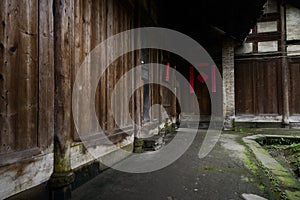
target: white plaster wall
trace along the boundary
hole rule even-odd
[[[94,147],[89,147],[87,152],[83,146],[82,143],[78,143],[72,146],[71,151],[71,168],[74,169],[80,167],[80,166],[88,163],[108,154],[120,149],[121,148],[133,143],[134,139],[134,135],[130,136],[129,136],[119,143],[117,145],[105,144]]]
[[[242,115],[238,115],[237,117],[236,115],[235,121],[238,122],[266,122],[264,123],[271,122],[282,122],[282,115],[264,115],[254,116],[250,115],[252,116]]]
[[[289,121],[292,123],[299,123],[300,121],[300,116],[294,115],[296,116],[291,116],[289,117]]]
[[[236,48],[235,50],[235,54],[239,54],[252,53],[253,51],[253,44],[251,43],[245,43],[241,46]]]
[[[264,42],[258,42],[258,52],[271,52],[278,51],[278,41],[268,41]]]
[[[287,3],[286,10],[286,22],[287,36],[287,40],[300,40],[300,9],[294,7],[288,4]]]
[[[271,32],[275,32],[279,29],[277,27],[278,22],[276,21],[271,21],[267,22],[258,22],[257,25],[257,33]]]
[[[29,160],[16,163],[6,166],[0,168],[0,199],[4,199],[8,197],[23,191],[29,188],[34,187],[48,180],[52,174],[53,168],[53,153],[50,153],[42,155],[36,156]]]
[[[288,45],[287,48],[287,53],[289,56],[294,55],[300,55],[300,45]]]

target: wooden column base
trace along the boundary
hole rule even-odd
[[[55,200],[64,200],[71,199],[71,194],[72,188],[71,186],[75,179],[75,176],[73,172],[68,172],[64,173],[53,173],[49,181],[50,191],[50,199]]]

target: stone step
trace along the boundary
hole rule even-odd
[[[143,146],[143,150],[146,151],[153,151],[157,150],[162,147],[163,143],[164,143],[163,136],[161,135],[155,135],[153,136],[148,138],[144,138],[143,141],[144,141]]]

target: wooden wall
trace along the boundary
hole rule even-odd
[[[61,128],[68,134],[62,133],[62,144],[74,142],[71,148],[72,156],[78,158],[78,162],[72,165],[77,167],[89,161],[85,156],[85,152],[81,151],[75,152],[80,140],[79,136],[75,129],[72,117],[71,106],[71,97],[73,84],[77,73],[81,64],[90,51],[107,38],[117,33],[141,26],[146,22],[149,27],[157,20],[150,19],[155,16],[155,10],[151,10],[152,6],[147,6],[147,0],[142,5],[132,0],[74,0],[64,1],[66,10],[62,11],[63,16],[60,22],[64,24],[61,28],[59,24],[54,25],[53,0],[2,0],[0,4],[0,137],[0,177],[6,177],[5,173],[14,173],[10,178],[14,181],[7,181],[7,187],[0,191],[0,196],[6,197],[46,181],[52,173],[53,156],[54,125],[56,121],[56,133],[62,132]],[[101,78],[98,85],[95,101],[96,111],[101,127],[105,129],[113,142],[121,142],[127,135],[118,130],[124,127],[132,131],[136,131],[130,119],[122,119],[119,128],[114,121],[110,105],[112,90],[119,79],[133,67],[140,64],[141,55],[139,50],[122,55],[112,63]],[[127,93],[127,88],[142,80],[138,72],[134,81],[123,84],[123,89],[114,103],[121,105],[120,116],[129,111],[137,124],[141,124],[143,100],[143,92],[139,89],[132,98],[130,105],[123,105],[123,98]],[[150,105],[160,103],[162,97],[160,87],[156,85],[150,85]],[[152,49],[149,53],[149,62],[159,62],[163,57],[161,51]],[[55,40],[54,35],[54,27],[60,30],[56,35],[60,37],[58,48],[59,52],[54,59]],[[161,71],[150,71],[149,76],[153,79],[160,79]],[[124,43],[120,44],[115,48],[124,48],[132,44],[126,38]],[[98,62],[103,62],[112,57],[112,53],[105,52],[105,56]],[[86,71],[86,83],[90,85],[89,80],[93,72]],[[158,113],[151,113],[151,120],[157,120]],[[91,126],[89,119],[84,119],[84,126]],[[92,110],[80,110],[81,113],[88,113]],[[62,69],[59,65],[54,66],[54,61],[62,65]],[[59,84],[64,89],[56,90]],[[23,162],[24,158],[28,158],[27,163]],[[106,152],[112,150],[103,148]],[[87,99],[91,94],[87,92]],[[33,163],[36,167],[29,167]],[[19,170],[25,173],[20,175]],[[30,179],[35,177],[34,182]],[[33,158],[35,154],[38,158]]]
[[[281,90],[281,59],[271,59],[247,60],[239,60],[235,62],[235,91],[236,115],[278,115],[282,113]]]
[[[300,58],[293,58],[289,59],[289,74],[290,78],[289,87],[289,107],[290,115],[300,115],[300,100],[299,102],[300,94]]]
[[[53,130],[54,90],[53,37],[53,20],[52,1],[16,1],[0,1],[0,7],[2,11],[0,15],[1,22],[0,37],[0,87],[1,91],[0,108],[1,145],[0,154],[15,152],[42,147],[46,148],[52,144]],[[140,19],[136,20],[134,14],[135,4],[117,0],[95,0],[89,1],[78,0],[70,2],[70,12],[67,20],[68,24],[67,35],[69,51],[64,52],[64,62],[71,66],[71,83],[73,84],[77,72],[84,59],[90,51],[107,38],[117,33],[133,28],[136,23],[141,25]],[[114,61],[107,70],[99,82],[95,101],[97,114],[100,124],[109,134],[114,134],[116,129],[120,128],[115,123],[110,108],[111,92],[118,79],[138,63],[140,54],[136,52],[131,52]],[[140,107],[142,107],[142,94],[132,100],[130,106],[123,105],[121,113],[130,111],[134,119],[141,121],[136,115],[142,115]],[[151,104],[158,103],[160,96],[159,86],[155,85],[151,87]],[[160,52],[156,50],[151,50],[150,61],[158,62]],[[122,105],[122,95],[126,95],[126,88],[134,83],[128,83],[124,88],[123,92],[115,103]],[[123,119],[121,127],[132,126],[130,119]],[[78,140],[78,136],[73,125],[72,131],[73,139]],[[153,78],[157,78],[160,72],[150,72]],[[132,44],[125,42],[118,49]],[[103,60],[112,55],[107,54]],[[138,76],[136,81],[141,81]],[[122,137],[117,139],[122,141]]]
[[[87,54],[99,44],[107,38],[117,33],[134,28],[134,6],[118,0],[111,1],[107,0],[97,1],[98,0],[91,1],[79,0],[74,3],[74,21],[73,30],[74,37],[72,42],[74,49],[71,56],[72,60],[72,83],[75,79],[76,73]],[[134,52],[132,52],[122,56],[113,62],[106,71],[104,76],[102,76],[98,85],[95,102],[97,116],[102,129],[107,130],[108,134],[113,134],[116,129],[121,128],[116,125],[112,115],[111,106],[111,96],[114,86],[121,77],[134,66],[135,61]],[[122,96],[126,94],[126,89],[130,84],[125,86],[123,92],[115,103],[121,105],[122,103]],[[128,119],[122,121],[121,127],[132,125]],[[125,48],[125,45],[133,45],[127,42],[115,48]],[[104,61],[113,55],[110,53],[106,53],[106,58],[102,58]],[[130,111],[124,105],[121,112]],[[79,140],[78,136],[74,129],[74,139]],[[90,77],[92,74],[86,76],[88,82]],[[87,126],[89,126],[88,121],[83,123]],[[94,72],[86,72],[88,74]]]
[[[45,149],[52,144],[54,124],[53,114],[54,110],[54,86],[53,13],[52,6],[53,2],[44,0],[40,1],[30,0],[32,1],[0,1],[0,17],[1,21],[0,36],[0,122],[1,133],[0,140],[0,155],[15,152],[32,149]],[[90,51],[107,38],[115,34],[141,25],[148,16],[140,11],[136,14],[135,9],[139,9],[132,1],[110,0],[76,0],[69,2],[69,11],[67,21],[66,37],[68,48],[63,54],[65,64],[70,65],[71,85],[74,83],[76,75],[81,64]],[[115,124],[110,107],[112,89],[118,80],[128,71],[140,61],[140,54],[138,50],[122,56],[111,64],[99,82],[95,101],[97,115],[101,126],[110,134],[115,134],[119,127]],[[131,106],[123,105],[121,109],[121,114],[129,111],[138,124],[141,120],[143,95],[141,91],[137,96],[132,99]],[[155,104],[161,101],[161,91],[159,85],[151,85],[150,90],[150,103]],[[159,62],[163,54],[157,50],[149,50],[150,62]],[[122,105],[122,96],[126,94],[126,88],[134,83],[128,83],[115,103]],[[124,119],[121,124],[122,128],[132,126],[130,119]],[[149,72],[152,79],[161,78],[161,72]],[[75,141],[80,140],[72,124],[72,134]],[[132,43],[126,42],[117,48],[123,48]],[[122,140],[123,136],[118,136],[115,140]],[[106,54],[105,60],[112,55]],[[136,81],[142,81],[139,76]],[[159,116],[154,112],[152,116]],[[146,22],[151,24],[151,19]],[[88,120],[85,125],[89,125]]]
[[[270,59],[266,58],[264,59],[240,60],[236,60],[235,65],[235,75],[236,115],[282,115],[282,81],[281,58],[274,58]],[[300,107],[299,100],[300,94],[299,90],[300,82],[300,61],[298,57],[288,59],[289,75],[288,73],[289,80],[289,84],[288,88],[289,92],[289,112],[291,116],[300,114]]]
[[[0,102],[0,126],[1,132],[0,141],[1,145],[0,149],[0,153],[6,153],[31,149],[38,147],[47,147],[51,142],[51,136],[53,133],[53,33],[51,1],[0,1],[0,7],[1,11],[0,16],[1,21],[0,36],[0,91],[1,95]]]
[[[276,116],[283,116],[283,122],[285,117],[299,115],[300,111],[300,105],[298,100],[300,96],[299,89],[299,69],[300,65],[299,54],[289,52],[289,47],[291,43],[291,36],[295,36],[289,25],[295,24],[295,13],[290,13],[291,8],[290,4],[285,7],[276,1],[272,0],[268,0],[268,4],[265,8],[264,13],[258,20],[252,31],[248,36],[244,44],[240,47],[236,49],[235,66],[235,91],[236,115],[248,115],[257,116],[261,115]]]

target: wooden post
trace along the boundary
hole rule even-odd
[[[70,27],[71,25],[70,21],[72,17],[72,1],[66,0],[55,0],[53,5],[54,11],[54,70],[55,84],[54,119],[54,168],[53,173],[49,181],[51,189],[51,199],[71,199],[71,184],[74,180],[74,175],[71,169],[70,155],[71,133],[71,63],[70,65],[71,58],[70,54],[71,48],[71,31]]]
[[[280,6],[280,11],[281,31],[281,42],[282,62],[282,100],[283,104],[282,115],[283,116],[282,120],[283,126],[285,126],[289,125],[289,71],[287,58],[286,39],[286,27],[285,10],[285,6],[283,2]]]
[[[141,118],[142,105],[141,104],[141,91],[140,89],[136,91],[134,97],[134,118],[136,126],[134,128],[134,135],[135,139],[140,137],[141,132],[140,128],[142,119]],[[134,15],[134,27],[140,27],[141,23],[141,19],[140,3],[139,1],[135,1],[135,11],[136,11]],[[134,60],[135,64],[135,66],[137,66],[141,64],[140,55],[141,57],[141,50],[136,50],[134,54],[135,58]],[[134,84],[139,84],[137,83],[142,80],[140,80],[141,75],[139,70],[139,72],[136,71],[134,75]],[[140,42],[139,37],[139,35],[138,35],[134,37],[138,38],[133,42]]]

